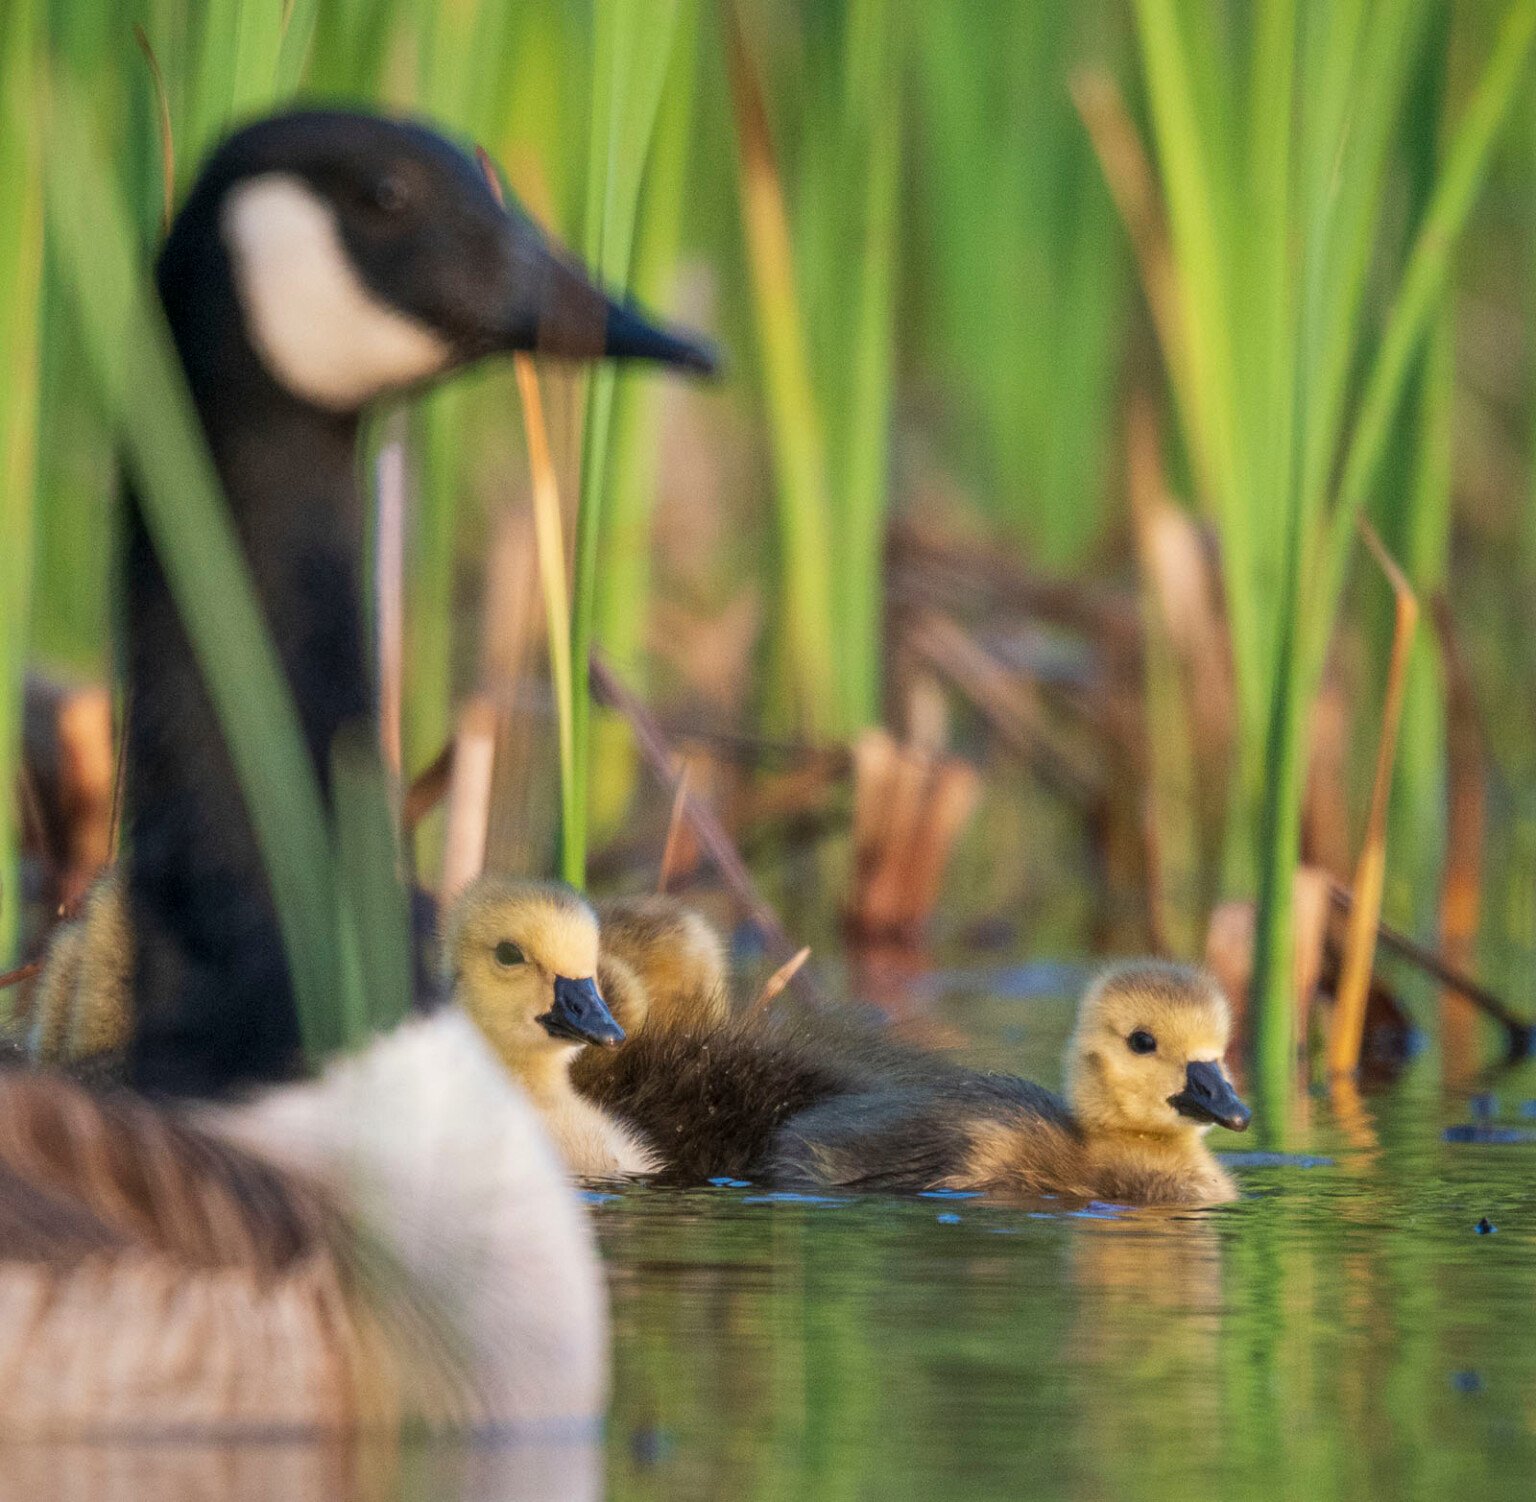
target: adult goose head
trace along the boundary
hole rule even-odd
[[[214,153],[175,221],[157,267],[158,290],[323,790],[328,792],[330,748],[340,728],[375,712],[359,587],[362,497],[357,467],[359,426],[369,405],[499,351],[536,350],[561,356],[647,359],[702,372],[713,365],[709,348],[605,296],[514,204],[502,205],[475,159],[419,124],[342,111],[301,111],[263,120],[234,134]],[[128,904],[134,938],[132,1082],[149,1092],[216,1097],[239,1085],[288,1077],[298,1054],[297,1022],[281,942],[250,821],[195,658],[136,504],[129,505],[126,572]]]

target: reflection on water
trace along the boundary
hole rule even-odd
[[[450,1502],[594,1502],[602,1493],[601,1451],[595,1440],[544,1445],[494,1445],[295,1442],[275,1439],[220,1445],[174,1440],[140,1443],[7,1444],[0,1452],[0,1502],[387,1502],[407,1498]]]
[[[1393,1095],[1343,1103],[1314,1100],[1299,1156],[1237,1155],[1243,1202],[1204,1213],[1002,1205],[981,1199],[855,1200],[816,1204],[767,1202],[749,1189],[725,1188],[683,1196],[638,1187],[594,1209],[613,1272],[619,1365],[607,1456],[610,1499],[905,1498],[1296,1498],[1528,1497],[1536,1480],[1536,1146],[1504,1134],[1470,1142],[1445,1129],[1473,1118],[1467,1101],[1440,1098],[1436,1064],[1426,1061]],[[975,1056],[1050,1077],[1067,1015],[969,1003],[963,1010],[983,1020]],[[1500,1082],[1499,1123],[1520,1126],[1536,1072]]]

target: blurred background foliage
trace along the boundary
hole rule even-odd
[[[494,643],[505,595],[534,585],[514,564],[530,483],[512,372],[478,372],[378,428],[404,445],[407,507],[403,741],[407,780],[437,757],[468,694],[530,712],[537,731],[491,828],[492,858],[547,867],[562,826],[567,875],[626,848],[645,800],[628,728],[580,692],[589,640],[684,739],[752,747],[753,764],[847,747],[870,725],[945,741],[984,769],[982,809],[951,878],[967,919],[1005,908],[1043,927],[1060,905],[1096,907],[1095,940],[1193,951],[1219,898],[1261,899],[1256,981],[1278,1059],[1291,1049],[1289,879],[1300,854],[1349,881],[1369,820],[1392,642],[1393,596],[1356,541],[1356,517],[1370,517],[1424,613],[1407,672],[1387,840],[1385,915],[1433,946],[1456,889],[1460,954],[1501,984],[1527,973],[1536,942],[1536,612],[1530,335],[1536,300],[1536,93],[1530,85],[1531,3],[1118,0],[734,0],[0,0],[0,477],[0,777],[15,783],[24,672],[88,680],[108,672],[115,459],[108,427],[91,404],[60,265],[44,253],[41,175],[54,171],[34,128],[50,76],[75,79],[151,257],[166,201],[161,99],[174,146],[173,195],[228,123],[297,94],[420,112],[490,152],[538,218],[651,307],[713,330],[728,358],[723,382],[679,387],[645,374],[542,373],[574,583],[575,750],[561,795],[549,692]],[[18,932],[17,811],[1,819],[7,949]],[[438,838],[427,823],[419,846],[429,874]]]

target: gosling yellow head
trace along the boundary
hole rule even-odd
[[[523,1076],[544,1060],[566,1064],[581,1044],[618,1045],[625,1033],[609,1011],[597,983],[599,929],[595,912],[580,895],[561,886],[483,877],[460,898],[448,916],[443,945],[457,1001],[472,1016],[509,1067]]]
[[[1108,970],[1095,981],[1084,997],[1066,1055],[1067,1088],[1073,1113],[1089,1131],[1159,1136],[1202,1133],[1215,1123],[1238,1132],[1246,1129],[1252,1114],[1234,1090],[1222,1062],[1230,1040],[1231,1022],[1227,1001],[1212,976],[1196,968],[1152,960],[1139,960]]]

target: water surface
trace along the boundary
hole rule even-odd
[[[1242,1202],[1204,1212],[1010,1205],[960,1198],[810,1200],[769,1196],[755,1186],[723,1186],[683,1195],[637,1186],[593,1206],[613,1279],[617,1391],[608,1435],[607,1494],[613,1499],[1066,1498],[1528,1498],[1536,1488],[1536,1165],[1535,1072],[1499,1076],[1492,1099],[1445,1095],[1427,1058],[1398,1086],[1345,1111],[1314,1099],[1287,1160],[1236,1159]],[[997,989],[941,999],[938,1022],[967,1038],[970,1057],[1054,1080],[1071,1009],[1064,1000],[998,996]],[[1252,1149],[1249,1140],[1217,1132],[1220,1148]]]

